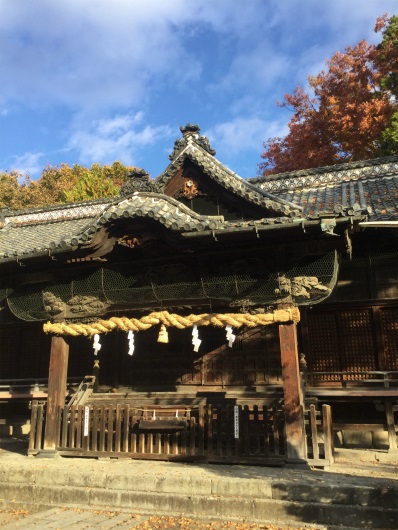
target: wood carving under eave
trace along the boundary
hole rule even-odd
[[[147,244],[158,240],[158,237],[154,234],[150,232],[146,232],[144,233],[126,234],[120,237],[116,237],[116,243],[123,246],[130,248],[143,247]]]
[[[86,257],[90,259],[101,257],[106,255],[110,253],[113,249],[116,243],[116,239],[117,238],[110,236],[108,229],[104,228],[101,228],[92,241],[86,248],[93,250]]]

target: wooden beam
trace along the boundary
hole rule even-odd
[[[44,451],[55,451],[57,443],[58,409],[65,405],[65,401],[67,378],[67,373],[69,350],[69,345],[63,337],[54,336],[51,343],[50,364],[49,369],[48,392],[44,441]]]
[[[304,419],[302,398],[299,371],[299,365],[296,324],[279,324],[279,331],[281,355],[282,373],[286,427],[287,451],[288,460],[294,461],[299,460],[306,460],[306,451]]]

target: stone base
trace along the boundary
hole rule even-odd
[[[40,451],[34,456],[37,458],[61,458],[61,457],[58,451],[54,449],[55,450],[49,449],[44,449]]]

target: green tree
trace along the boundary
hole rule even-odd
[[[29,175],[24,177],[17,171],[13,171],[9,172],[0,172],[0,207],[8,207],[14,209],[21,209],[26,207],[29,203],[29,196],[28,198],[30,183]]]
[[[110,165],[94,164],[89,168],[78,165],[71,167],[64,163],[59,166],[48,166],[44,169],[40,178],[36,181],[31,180],[29,175],[23,176],[15,171],[0,173],[0,206],[19,209],[49,205],[53,204],[91,200],[104,197],[109,197],[118,195],[121,186],[127,179],[128,173],[132,171],[135,167],[124,166],[121,162],[117,161]]]
[[[289,171],[381,156],[398,153],[398,108],[396,96],[397,84],[396,76],[398,63],[397,56],[398,23],[396,17],[389,18],[385,16],[377,20],[375,31],[381,31],[383,36],[382,41],[378,47],[361,40],[355,47],[347,47],[344,54],[339,52],[326,61],[327,69],[314,76],[309,76],[308,80],[311,96],[301,87],[297,87],[293,94],[285,94],[283,103],[277,104],[292,111],[288,134],[281,138],[270,138],[264,143],[263,162],[259,164],[259,168],[264,175]]]

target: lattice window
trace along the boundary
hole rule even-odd
[[[339,332],[341,338],[340,342],[341,346],[340,354],[342,371],[351,371],[356,372],[377,370],[377,363],[376,346],[374,337],[372,311],[371,309],[358,310],[344,311],[337,313]],[[354,374],[353,379],[357,378]]]
[[[308,312],[308,336],[309,350],[307,354],[307,364],[309,372],[327,372],[340,371],[341,369],[339,350],[339,346],[338,329],[335,312]],[[328,377],[324,380],[330,380],[334,378]]]
[[[380,311],[382,331],[382,336],[384,348],[386,366],[386,370],[398,371],[398,307],[393,308],[384,308]]]
[[[377,350],[374,333],[372,309],[368,309],[355,309],[348,311],[330,311],[308,312],[308,322],[306,359],[309,372],[362,372],[378,370],[377,355]],[[338,377],[328,376],[320,376],[320,380],[324,381],[338,379]],[[366,376],[353,373],[349,379],[364,379]]]

